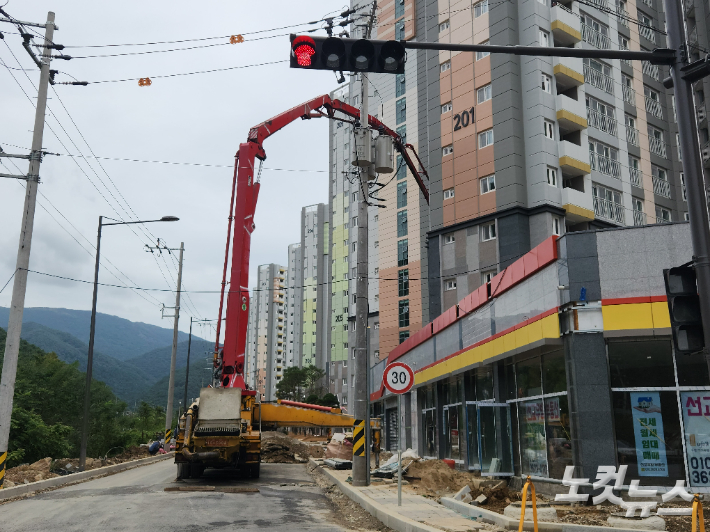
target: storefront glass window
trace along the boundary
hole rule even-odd
[[[494,400],[493,385],[493,372],[492,367],[488,366],[487,367],[479,368],[476,372],[476,400],[481,401]]]
[[[463,406],[461,403],[457,405],[449,405],[444,407],[444,431],[446,442],[446,450],[445,457],[450,459],[459,460],[463,460],[464,432],[464,425]]]
[[[557,352],[544,355],[542,359],[543,371],[543,386],[545,394],[561,392],[565,392],[567,389],[564,354],[562,350]]]
[[[505,375],[506,380],[505,384],[506,390],[506,399],[515,399],[516,395],[515,372],[514,364],[510,364],[505,367]]]
[[[542,391],[540,357],[536,357],[531,359],[520,362],[516,365],[516,373],[517,395],[518,398],[541,395]]]
[[[468,451],[469,470],[481,470],[481,466],[479,458],[478,439],[478,423],[477,408],[475,404],[467,404],[467,423]]]
[[[558,395],[560,396],[549,397],[545,399],[545,409],[547,444],[549,473],[552,478],[562,478],[566,466],[573,465],[572,454],[572,448],[570,432],[570,421],[567,395]]]
[[[710,380],[708,373],[708,366],[710,362],[701,355],[683,355],[676,357],[676,365],[678,377],[678,384],[681,386],[706,386]]]
[[[675,386],[673,362],[670,340],[662,340],[624,341],[609,341],[608,346],[608,354],[612,388],[647,387],[671,387]]]
[[[424,442],[424,456],[435,458],[437,454],[436,451],[436,411],[433,409],[422,411]]]

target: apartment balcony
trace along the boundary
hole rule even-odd
[[[561,192],[562,207],[566,212],[566,218],[573,223],[579,223],[593,220],[595,216],[593,208],[592,196],[588,193],[572,188],[564,187]]]
[[[659,68],[658,65],[653,64],[648,61],[642,61],[642,73],[658,81],[660,80]]]
[[[589,126],[609,134],[613,136],[617,136],[617,122],[615,118],[587,108],[587,117]]]
[[[642,0],[642,2],[648,6],[648,7],[653,8],[653,0]]]
[[[639,141],[639,131],[636,129],[626,125],[626,138],[628,143],[638,147],[640,146]]]
[[[626,59],[620,59],[620,62],[630,67],[632,67],[632,63],[630,60]],[[619,49],[628,51],[629,50],[628,46],[627,46],[620,41],[619,44]]]
[[[586,65],[584,67],[584,76],[585,82],[610,94],[614,94],[614,79]]]
[[[653,43],[656,43],[656,34],[653,28],[648,27],[639,25],[639,33],[640,35]]]
[[[589,162],[589,150],[580,146],[567,141],[561,141],[558,143],[559,159],[559,165],[564,175],[571,176],[579,176],[590,173],[591,169]]]
[[[660,102],[645,95],[645,107],[647,112],[656,117],[660,119],[663,119],[662,107]]]
[[[652,176],[653,182],[653,186],[654,194],[663,197],[667,198],[671,198],[670,183],[666,180],[654,175]]]
[[[581,23],[582,37],[583,40],[593,46],[600,49],[611,49],[611,41],[609,37],[595,30],[591,27],[585,24]]]
[[[575,14],[570,10],[558,3],[551,8],[551,29],[554,37],[554,41],[565,46],[569,46],[581,41],[582,38],[580,26],[581,22],[579,16]]]
[[[663,158],[667,158],[667,154],[666,147],[665,143],[661,140],[650,136],[649,141],[649,148],[651,152]]]
[[[624,207],[620,204],[614,202],[600,197],[593,197],[594,212],[597,217],[616,223],[623,225],[625,220],[624,213]]]
[[[643,174],[641,170],[629,167],[630,177],[630,181],[631,185],[642,189],[643,178]]]
[[[691,44],[697,44],[698,42],[698,35],[697,26],[696,26],[689,32],[688,37],[688,42]]]
[[[589,4],[602,10],[606,10],[609,9],[608,5],[607,0],[589,0],[588,4]]]
[[[557,120],[561,129],[567,131],[576,131],[587,128],[588,124],[585,114],[585,102],[582,100],[575,100],[564,95],[558,95],[556,98]]]
[[[644,212],[635,210],[633,212],[633,218],[634,226],[640,226],[647,225],[647,220],[646,215]]]
[[[605,175],[618,179],[620,179],[620,165],[618,161],[611,158],[589,151],[591,169],[599,172]]]
[[[564,57],[553,57],[553,72],[559,85],[566,89],[576,86],[580,86],[584,84],[583,65],[583,60],[580,58]]]
[[[623,100],[628,103],[634,106],[636,105],[636,94],[634,89],[626,85],[622,85],[622,92]]]
[[[616,5],[616,12],[618,16],[618,22],[622,25],[628,28],[629,26],[628,20],[629,16],[628,11],[622,6],[618,0],[617,0]]]

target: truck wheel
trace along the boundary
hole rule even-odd
[[[177,479],[180,480],[185,479],[190,477],[189,466],[189,464],[183,463],[178,463],[177,466]]]
[[[260,474],[260,463],[255,463],[257,464],[251,464],[249,474],[250,478],[259,478]]]
[[[190,464],[190,478],[196,479],[201,478],[205,468],[204,465],[200,464]]]

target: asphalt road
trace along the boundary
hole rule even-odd
[[[328,501],[307,472],[304,464],[261,464],[261,479],[235,479],[208,469],[203,479],[175,482],[176,467],[171,459],[110,476],[40,494],[29,498],[0,505],[0,529],[4,532],[27,531],[88,531],[194,532],[207,530],[228,531],[236,530],[287,531],[346,531],[334,523]],[[203,492],[166,492],[164,488],[173,486],[205,486],[245,488],[258,488],[259,492],[249,493]]]

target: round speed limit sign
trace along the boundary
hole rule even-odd
[[[414,383],[414,374],[411,368],[406,364],[399,362],[395,362],[388,365],[385,369],[383,376],[383,381],[386,388],[391,392],[395,394],[402,394],[408,392],[412,387]]]

